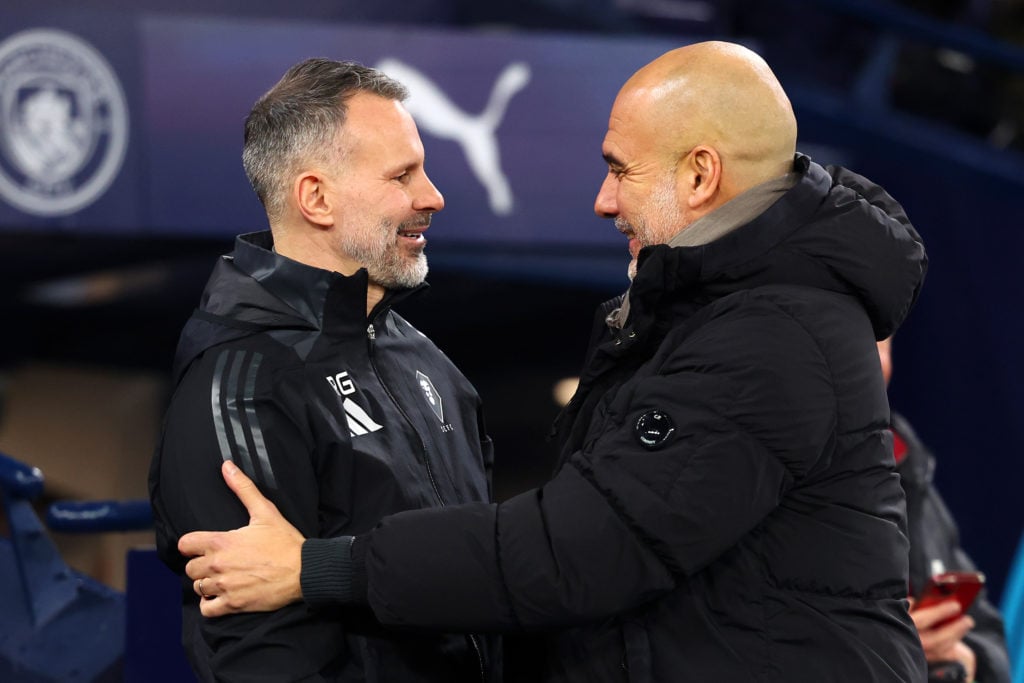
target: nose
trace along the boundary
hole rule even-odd
[[[423,181],[413,201],[413,208],[418,211],[436,212],[440,211],[444,208],[445,202],[443,196],[425,173],[422,175]]]
[[[603,181],[595,200],[594,209],[597,216],[604,218],[615,218],[618,214],[618,210],[616,196],[617,182],[613,174],[609,172]]]

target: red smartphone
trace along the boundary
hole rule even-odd
[[[956,600],[961,606],[961,614],[936,624],[936,626],[942,626],[956,620],[960,616],[968,610],[985,583],[985,576],[979,572],[945,572],[931,577],[917,597],[915,609],[919,609],[936,605],[949,600]]]

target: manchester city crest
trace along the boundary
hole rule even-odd
[[[0,199],[25,212],[40,216],[56,216],[70,214],[91,204],[107,190],[121,168],[128,142],[128,112],[124,94],[112,67],[99,52],[79,38],[67,32],[53,29],[34,29],[17,33],[0,43]]]

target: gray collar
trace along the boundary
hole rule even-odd
[[[801,174],[793,172],[761,183],[749,189],[678,232],[667,244],[671,247],[688,247],[705,245],[746,224],[763,213],[799,181]]]
[[[670,247],[694,247],[708,244],[748,223],[763,213],[799,181],[801,173],[791,172],[784,175],[761,183],[747,190],[681,230],[666,243]],[[627,291],[621,307],[612,311],[605,320],[610,327],[620,329],[624,327],[629,311],[629,292]]]

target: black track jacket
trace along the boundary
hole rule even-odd
[[[751,222],[702,247],[644,249],[630,296],[630,316],[621,332],[601,324],[576,393],[561,421],[562,463],[549,483],[501,503],[408,512],[389,517],[350,548],[355,565],[366,570],[369,603],[383,623],[451,628],[545,631],[545,680],[692,683],[924,681],[926,668],[918,636],[907,611],[908,549],[904,498],[895,468],[888,406],[875,340],[888,336],[908,314],[922,284],[926,262],[923,246],[900,206],[882,189],[850,171],[824,168],[799,155],[794,164],[802,178],[780,200]]]
[[[489,499],[491,448],[483,426],[480,401],[473,387],[435,345],[389,308],[408,292],[390,294],[366,317],[366,271],[347,277],[301,264],[272,252],[269,232],[239,236],[233,253],[217,263],[199,308],[183,330],[175,364],[176,386],[149,478],[160,556],[182,576],[184,647],[202,681],[298,681],[437,682],[496,680],[501,655],[487,637],[385,631],[366,608],[346,608],[313,614],[302,603],[271,613],[203,619],[176,545],[180,535],[195,530],[226,530],[247,525],[247,513],[222,480],[218,467],[231,457],[307,538],[366,532],[388,513]]]

